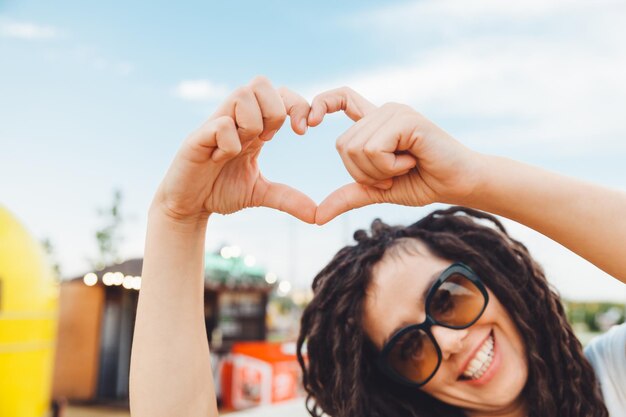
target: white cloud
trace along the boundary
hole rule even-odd
[[[126,76],[131,74],[134,70],[134,65],[129,62],[121,61],[116,64],[115,69],[118,75]]]
[[[444,120],[443,127],[452,122],[461,142],[491,153],[512,145],[518,150],[526,147],[537,155],[544,153],[552,162],[563,156],[582,155],[595,151],[594,160],[599,155],[626,155],[626,124],[622,121],[626,110],[626,47],[622,44],[626,36],[626,2],[602,0],[596,2],[529,0],[520,3],[495,0],[424,0],[401,5],[378,8],[342,21],[361,34],[366,47],[371,48],[371,53],[385,56],[386,63],[372,68],[361,69],[299,89],[309,98],[327,89],[348,85],[379,105],[387,101],[405,102],[429,116]],[[526,244],[535,258],[544,266],[549,279],[565,298],[624,301],[626,286],[562,246],[539,233],[511,221],[505,221],[513,236]],[[398,209],[381,207],[379,213],[392,219]],[[626,187],[623,177],[613,186]],[[509,148],[508,156],[520,157]]]
[[[93,68],[99,71],[104,71],[113,73],[120,76],[128,76],[133,72],[134,68],[134,64],[124,61],[120,61],[110,62],[106,59],[100,56],[93,56],[91,60]]]
[[[468,2],[460,0],[429,0],[376,9],[347,19],[349,24],[371,38],[372,47],[393,48],[404,53],[395,63],[351,73],[311,86],[309,95],[341,85],[349,85],[376,103],[403,101],[428,115],[446,119],[473,120],[461,131],[474,147],[506,139],[508,146],[540,143],[545,146],[562,147],[565,152],[579,154],[600,145],[626,152],[626,140],[615,140],[626,137],[623,115],[626,110],[626,50],[620,41],[626,38],[626,3],[607,0],[591,3],[578,0],[510,2],[487,0]]]
[[[83,67],[88,67],[99,72],[116,75],[123,77],[130,75],[135,69],[134,64],[126,60],[114,58],[109,58],[102,56],[98,49],[90,45],[79,44],[71,47],[51,50],[46,52],[46,57],[51,60],[56,61],[64,61],[69,64],[75,64]]]
[[[463,0],[419,0],[410,2],[386,6],[363,12],[347,18],[346,22],[354,26],[375,29],[385,28],[397,31],[413,31],[420,26],[436,27],[449,33],[448,28],[452,26],[458,27],[462,30],[469,26],[480,26],[487,22],[492,23],[509,19],[513,19],[517,22],[545,18],[561,18],[569,13],[584,14],[594,10],[612,10],[624,8],[624,3],[620,0],[599,0],[592,2],[585,0],[526,0],[522,2],[516,2],[496,0],[474,0],[470,2]]]
[[[57,28],[50,26],[42,25],[26,22],[19,22],[5,21],[0,23],[0,36],[25,40],[47,40],[60,37],[61,33]]]
[[[228,94],[229,90],[227,86],[223,84],[217,84],[209,80],[203,79],[196,80],[183,80],[175,87],[174,92],[175,95],[183,99],[191,101],[216,101],[222,99]]]
[[[77,63],[84,66],[89,66],[98,71],[112,73],[121,76],[129,76],[135,69],[133,63],[125,60],[109,59],[101,56],[94,46],[81,44],[73,45],[53,46],[44,51],[44,55],[47,60],[59,62],[64,61],[68,63]],[[51,26],[36,24],[28,22],[18,22],[0,17],[0,37],[37,41],[63,38],[66,34],[57,28]]]

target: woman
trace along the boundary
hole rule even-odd
[[[580,345],[568,323],[557,295],[551,291],[540,267],[531,258],[523,245],[509,237],[500,222],[488,214],[460,207],[435,212],[410,227],[390,227],[376,219],[370,235],[361,230],[355,234],[359,244],[342,249],[314,280],[315,296],[303,315],[299,346],[307,340],[309,363],[306,369],[301,355],[306,391],[319,407],[331,416],[461,416],[466,415],[607,416],[592,368],[584,358]],[[423,326],[426,310],[438,325]],[[495,227],[486,226],[476,220],[489,220]],[[311,415],[319,415],[315,407],[311,407]]]
[[[626,281],[626,262],[621,244],[626,237],[626,195],[501,158],[479,154],[467,148],[409,107],[391,103],[378,108],[347,88],[322,93],[310,103],[286,89],[275,90],[267,79],[258,78],[233,93],[207,122],[184,142],[151,204],[131,367],[131,409],[134,416],[217,416],[203,312],[203,260],[206,225],[211,213],[231,213],[247,207],[264,206],[282,210],[308,223],[323,224],[349,209],[382,202],[419,206],[437,202],[464,205],[511,218],[551,237],[622,281]],[[301,343],[308,338],[309,360],[304,379],[313,415],[328,411],[336,417],[357,415],[602,416],[608,415],[591,369],[564,318],[558,299],[548,288],[539,266],[531,259],[523,245],[509,238],[495,218],[475,210],[455,208],[436,213],[408,228],[392,228],[375,221],[372,236],[357,232],[358,245],[342,249],[314,280],[315,298],[303,317]],[[325,114],[341,110],[356,122],[337,142],[337,149],[355,182],[339,188],[318,206],[299,190],[269,181],[260,174],[256,160],[264,142],[270,140],[289,114],[292,128],[298,135],[321,123]],[[619,404],[607,402],[613,414],[623,412]],[[598,364],[597,375],[612,371]],[[483,220],[491,221],[496,229],[483,226]],[[600,347],[598,358],[608,357]],[[601,387],[611,395],[611,385]]]

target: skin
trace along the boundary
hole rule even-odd
[[[337,139],[337,148],[347,170],[355,181],[334,191],[317,207],[316,224],[324,224],[346,211],[373,204],[390,203],[411,206],[423,206],[436,202],[468,206],[512,219],[547,236],[571,250],[622,282],[626,282],[626,259],[621,251],[626,237],[626,193],[564,176],[508,159],[478,153],[464,146],[442,129],[408,106],[389,102],[378,108],[348,87],[321,93],[312,100],[309,121],[309,126],[318,126],[326,113],[342,111],[356,123]],[[402,154],[415,158],[417,168],[402,174],[392,174],[393,168],[401,164]]]
[[[390,103],[377,107],[350,89],[342,88],[319,94],[310,105],[301,97],[285,88],[275,89],[265,77],[256,77],[250,84],[235,91],[205,123],[185,140],[156,192],[149,211],[145,251],[131,362],[130,404],[133,417],[186,416],[218,416],[203,314],[203,261],[207,224],[212,213],[230,214],[244,208],[262,206],[283,211],[307,223],[324,224],[346,211],[367,205],[385,202],[420,207],[435,202],[465,205],[507,217],[526,225],[555,240],[618,279],[626,282],[626,258],[622,254],[626,233],[626,193],[583,182],[503,158],[480,154],[467,148],[416,111],[405,105]],[[347,170],[356,182],[337,189],[318,205],[303,193],[287,185],[270,182],[259,171],[257,160],[264,143],[272,138],[289,115],[295,133],[305,134],[307,126],[319,126],[325,114],[342,110],[356,123],[337,140],[337,149]]]
[[[468,416],[508,416],[525,415],[525,403],[521,395],[528,376],[528,368],[523,340],[508,313],[492,292],[487,288],[490,300],[479,320],[468,329],[456,330],[434,325],[431,330],[442,351],[442,362],[434,377],[420,389],[436,398],[466,410]],[[382,349],[384,341],[399,327],[422,322],[425,318],[425,307],[420,295],[431,286],[431,277],[437,276],[453,262],[434,256],[422,242],[410,239],[411,250],[393,251],[393,255],[386,254],[373,270],[372,282],[366,293],[364,308],[364,331],[378,348]],[[491,364],[496,372],[489,382],[479,386],[457,380],[468,360],[489,335],[492,330],[500,359],[498,366],[495,361]]]
[[[258,167],[257,158],[263,145],[284,122],[288,114],[295,133],[305,133],[309,106],[304,99],[286,89],[275,89],[266,78],[256,77],[249,85],[236,90],[208,120],[185,140],[155,195],[149,214],[140,296],[138,304],[130,371],[130,408],[133,416],[218,416],[204,317],[203,291],[204,286],[203,271],[204,246],[207,222],[211,213],[232,213],[246,207],[263,206],[284,211],[308,223],[314,222],[316,205],[308,196],[286,185],[271,182],[262,175]]]

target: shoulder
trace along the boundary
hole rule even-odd
[[[599,360],[621,360],[626,361],[626,323],[621,323],[623,324],[614,326],[607,332],[591,340],[587,347],[585,349],[585,354],[591,362]]]
[[[604,334],[593,339],[585,349],[585,355],[593,367],[601,387],[603,395],[607,408],[615,410],[622,410],[626,409],[626,323],[613,327]]]

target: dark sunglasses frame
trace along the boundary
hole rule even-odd
[[[441,273],[428,292],[425,303],[426,318],[423,322],[406,326],[394,333],[387,343],[384,346],[378,357],[378,366],[384,374],[393,380],[406,386],[417,388],[423,386],[433,378],[440,366],[442,361],[442,352],[436,340],[431,331],[431,326],[436,325],[452,329],[464,329],[470,327],[481,317],[489,302],[489,297],[486,288],[478,276],[467,266],[461,263],[454,263]],[[441,285],[449,278],[455,274],[459,274],[463,276],[473,283],[483,295],[484,299],[484,303],[481,310],[471,322],[461,326],[454,326],[439,322],[430,315],[430,304],[434,295]],[[437,364],[431,375],[423,381],[419,383],[406,378],[393,369],[393,367],[389,364],[388,357],[398,340],[407,333],[416,330],[421,330],[429,336],[436,350],[438,358]]]

